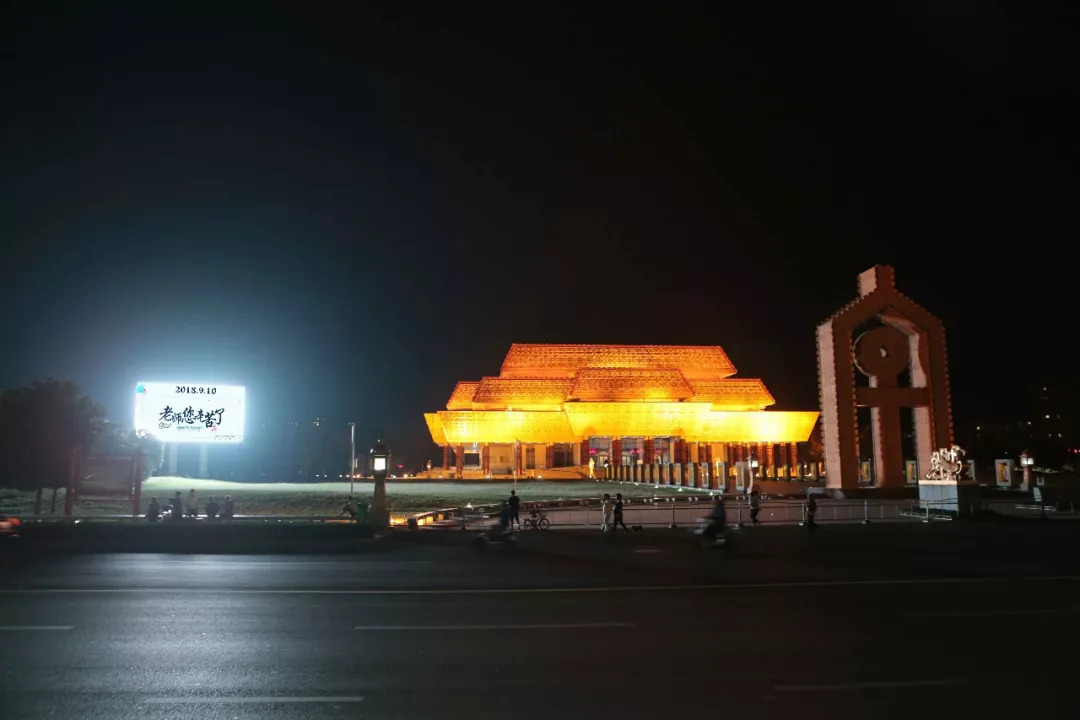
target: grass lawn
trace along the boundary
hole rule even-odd
[[[225,495],[231,495],[240,515],[337,515],[349,494],[349,482],[301,483],[241,483],[228,481],[169,477],[152,477],[144,483],[142,495],[143,513],[152,495],[163,503],[178,490],[185,496],[193,487],[198,495],[201,509],[212,495],[220,502]],[[387,486],[390,509],[396,514],[407,514],[448,507],[459,507],[468,503],[476,505],[490,504],[506,498],[513,487],[513,483],[391,482]],[[598,497],[607,492],[613,495],[620,491],[626,498],[678,493],[678,490],[604,482],[518,481],[518,493],[524,502],[532,501]],[[130,503],[122,500],[80,500],[74,511],[75,515],[126,514],[130,512]],[[33,493],[0,489],[0,512],[30,514],[33,506]],[[354,488],[359,499],[370,499],[373,493],[373,483],[357,482]],[[48,513],[51,491],[43,494],[43,512]],[[57,513],[63,513],[63,490],[57,500]]]

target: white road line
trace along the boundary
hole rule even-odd
[[[828,691],[841,691],[871,689],[900,689],[922,687],[952,687],[967,684],[968,680],[960,679],[945,679],[935,680],[924,680],[888,681],[843,683],[827,684],[783,685],[773,687],[777,692],[805,692]]]
[[[554,624],[500,624],[478,625],[458,625],[388,626],[355,626],[353,630],[364,631],[457,631],[514,630],[574,629],[617,628],[636,628],[636,623],[627,623],[611,622],[609,623],[576,623]]]
[[[0,588],[0,595],[45,594],[123,594],[127,593],[277,595],[323,595],[366,596],[485,595],[599,593],[626,592],[655,592],[758,589],[785,589],[922,585],[974,584],[1080,581],[1080,576],[1029,576],[1025,577],[993,577],[811,581],[683,585],[513,588],[374,589],[267,589],[170,587],[166,588]]]
[[[357,703],[364,699],[360,696],[314,696],[310,697],[298,696],[224,696],[220,697],[206,696],[196,696],[194,697],[174,697],[148,698],[141,701],[139,705],[215,704],[257,704],[312,703]]]
[[[1062,608],[1060,609],[1023,609],[1001,610],[978,610],[946,611],[929,613],[909,614],[911,618],[930,618],[935,617],[939,618],[952,617],[987,617],[1010,616],[1024,616],[1058,614],[1066,614],[1078,612],[1076,608]]]
[[[0,631],[67,631],[72,630],[75,626],[47,626],[43,625],[39,626],[34,626],[29,625],[25,626],[0,626]]]

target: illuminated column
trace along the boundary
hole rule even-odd
[[[654,439],[651,437],[645,437],[643,444],[643,463],[650,466],[654,461]]]
[[[696,441],[688,443],[688,456],[687,460],[688,464],[698,463],[700,455],[700,443]]]
[[[790,465],[788,458],[788,444],[779,444],[779,457],[777,465],[777,476],[780,477],[786,477],[789,475]]]
[[[483,475],[486,476],[490,473],[490,446],[485,443],[481,448],[481,470]]]
[[[553,444],[547,444],[546,447],[545,468],[553,468],[555,464],[555,449]]]
[[[801,467],[799,461],[798,444],[793,442],[789,444],[789,464],[791,468],[791,476],[794,478],[801,478]]]
[[[586,461],[582,459],[582,443],[571,443],[572,457],[571,465],[576,467],[582,465]]]
[[[459,479],[463,476],[464,458],[464,446],[460,444],[455,447],[454,453],[455,452],[456,475]]]
[[[685,463],[685,441],[681,438],[673,438],[673,443],[672,462],[680,464]]]
[[[450,468],[450,448],[449,444],[443,446],[443,470],[447,472]]]
[[[613,467],[618,468],[622,463],[622,444],[621,437],[612,438],[610,446],[611,448],[611,457],[608,459]]]
[[[580,449],[579,452],[579,465],[587,465],[591,456],[589,453],[589,438],[585,437],[579,444]]]

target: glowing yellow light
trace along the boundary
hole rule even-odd
[[[446,440],[451,444],[464,444],[476,442],[502,443],[525,442],[547,443],[552,442],[571,442],[576,439],[564,412],[510,411],[440,411],[438,415]]]
[[[565,345],[514,344],[505,358],[500,376],[457,383],[444,411],[424,415],[433,440],[440,445],[528,442],[535,443],[572,443],[591,436],[634,437],[677,437],[700,442],[806,442],[819,413],[815,412],[765,412],[775,401],[760,379],[730,378],[736,369],[719,346]]]
[[[472,400],[476,392],[480,385],[480,382],[472,381],[459,381],[455,387],[447,404],[447,410],[467,410],[472,408]]]
[[[528,377],[571,378],[582,368],[678,369],[687,380],[724,378],[735,374],[736,369],[720,346],[635,345],[580,345],[558,344],[526,344],[514,343],[507,355],[500,373],[501,377]]]
[[[448,442],[439,417],[438,413],[425,413],[424,416],[430,433],[434,442],[440,446],[444,445]]]

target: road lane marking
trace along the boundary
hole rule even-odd
[[[476,625],[426,625],[404,626],[400,625],[370,626],[355,626],[353,630],[364,631],[452,631],[501,630],[532,630],[555,629],[584,629],[607,628],[636,628],[636,623],[607,622],[609,623],[575,623],[553,624],[498,624]]]
[[[360,696],[314,696],[310,697],[296,696],[236,696],[230,697],[196,696],[194,697],[174,697],[148,698],[141,701],[138,705],[167,705],[190,704],[263,704],[286,703],[357,703],[364,699]]]
[[[67,631],[72,630],[75,626],[44,626],[46,625],[34,626],[28,625],[26,626],[0,626],[0,631]]]
[[[968,684],[966,679],[931,679],[925,680],[888,681],[819,684],[783,685],[774,686],[774,691],[783,692],[847,691],[852,690],[877,689],[902,689],[922,687],[951,687]]]
[[[928,613],[908,614],[913,618],[930,618],[935,617],[939,618],[952,617],[988,617],[1011,616],[1022,616],[1077,613],[1078,608],[1062,608],[1060,609],[1020,609],[998,610],[975,610],[945,611]]]
[[[599,593],[626,592],[660,592],[717,590],[830,588],[917,585],[972,584],[1080,581],[1080,576],[1029,576],[1025,577],[991,577],[807,581],[756,583],[574,587],[506,588],[368,589],[270,589],[165,587],[147,588],[0,588],[0,594],[12,595],[33,594],[135,594],[141,593],[184,594],[316,595],[371,596],[478,595]]]

